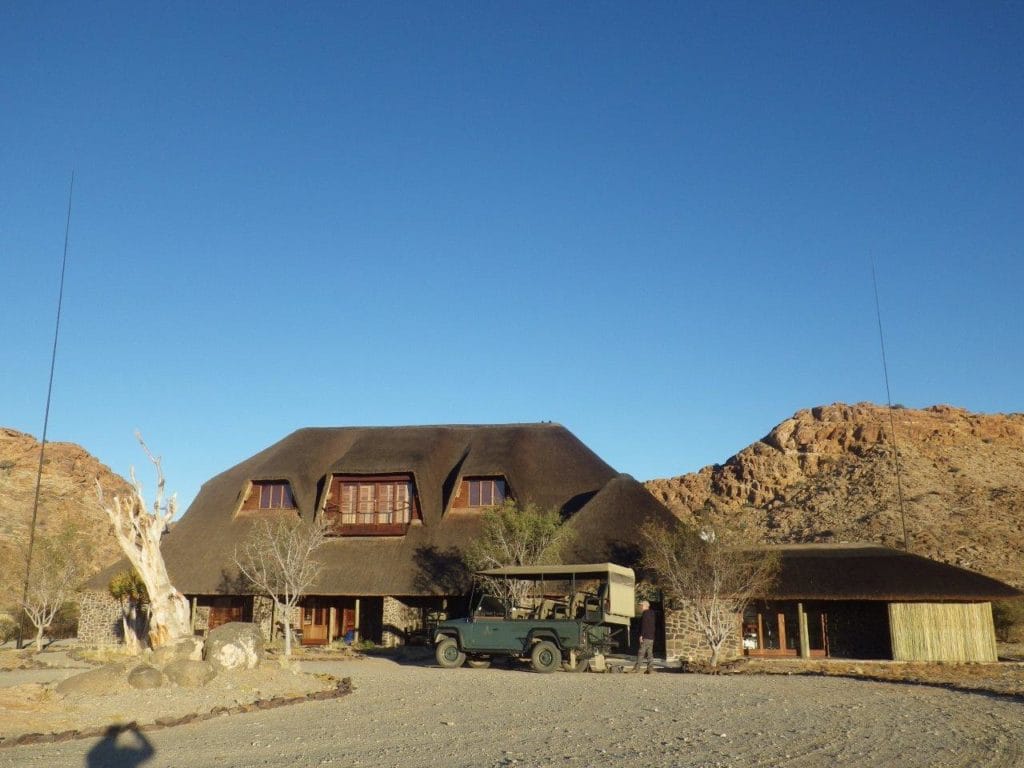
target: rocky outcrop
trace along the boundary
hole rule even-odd
[[[942,404],[921,410],[897,407],[891,410],[877,405],[862,403],[854,405],[836,404],[799,411],[762,438],[719,465],[708,466],[693,474],[646,482],[648,489],[682,519],[694,522],[718,516],[750,524],[766,542],[839,542],[870,541],[902,547],[903,531],[896,479],[893,443],[899,448],[903,511],[912,552],[982,572],[1024,589],[1024,414],[977,414]]]
[[[97,503],[96,486],[97,478],[106,496],[131,493],[127,483],[77,444],[55,442],[46,444],[41,482],[37,534],[57,533],[68,528],[75,528],[77,540],[89,551],[89,559],[83,580],[118,559],[120,552],[106,516]],[[40,454],[40,443],[32,436],[10,429],[0,428],[0,563],[24,563],[20,544],[27,539],[32,512]],[[0,569],[0,607],[15,604],[24,575],[22,567]]]

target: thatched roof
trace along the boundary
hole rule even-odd
[[[1009,585],[975,572],[890,548],[871,544],[805,544],[772,547],[781,554],[781,568],[778,582],[771,591],[773,599],[902,601],[982,601],[1020,597],[1021,593]]]
[[[403,536],[349,536],[332,538],[316,555],[325,565],[320,581],[310,593],[326,595],[421,595],[460,592],[464,575],[459,552],[480,533],[481,511],[451,510],[451,502],[463,477],[503,475],[515,499],[560,510],[579,531],[575,542],[588,561],[605,560],[636,549],[639,522],[652,516],[664,522],[674,519],[638,482],[613,470],[563,426],[547,423],[521,425],[318,428],[302,429],[208,481],[162,546],[173,584],[185,594],[236,594],[242,592],[233,561],[234,547],[244,539],[259,516],[236,513],[252,480],[288,480],[300,515],[309,520],[321,511],[331,474],[367,475],[407,473],[413,475],[422,515]],[[102,574],[93,586],[105,586]]]

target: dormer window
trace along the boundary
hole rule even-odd
[[[506,481],[501,477],[469,477],[462,480],[459,491],[452,504],[453,508],[483,508],[503,505],[508,495]]]
[[[254,481],[250,491],[242,507],[245,510],[295,509],[295,503],[290,485],[287,481],[279,480],[272,481]]]
[[[412,521],[420,517],[412,479],[407,475],[394,476],[352,477],[336,476],[332,479],[324,513],[333,533],[340,535],[402,535]]]

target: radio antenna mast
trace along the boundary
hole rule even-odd
[[[40,454],[31,520],[29,540],[27,551],[25,576],[22,595],[22,605],[27,602],[29,586],[41,488],[41,481],[44,463],[45,448],[47,440],[48,425],[59,333],[66,267],[69,247],[69,237],[74,179],[74,170],[72,170],[69,192],[64,245],[60,276],[55,330],[52,349],[48,388],[44,416],[44,422],[40,450]],[[17,648],[23,648],[23,622],[19,621]]]
[[[895,466],[899,511],[905,551],[910,552],[909,540],[906,522],[902,489],[900,460],[897,444],[889,379],[884,341],[882,322],[874,261],[872,259],[871,268],[881,353],[887,400],[891,439]]]

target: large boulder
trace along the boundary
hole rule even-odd
[[[69,677],[59,683],[56,687],[56,691],[62,695],[77,694],[104,695],[121,691],[127,690],[128,686],[127,680],[128,666],[123,663],[110,664]]]
[[[196,688],[204,686],[216,676],[216,670],[212,664],[200,660],[178,659],[169,663],[164,667],[163,672],[170,681],[176,685],[186,688]]]
[[[173,643],[159,647],[153,651],[149,660],[152,665],[158,668],[163,668],[171,662],[181,659],[201,661],[203,657],[203,641],[197,638],[185,638]]]
[[[137,689],[150,689],[162,687],[165,681],[164,674],[158,669],[148,664],[141,664],[133,669],[128,673],[127,680],[130,686]]]
[[[263,655],[263,640],[258,626],[252,623],[238,622],[230,622],[217,627],[209,632],[204,651],[204,659],[219,669],[229,670],[242,669],[252,669],[260,665]]]

